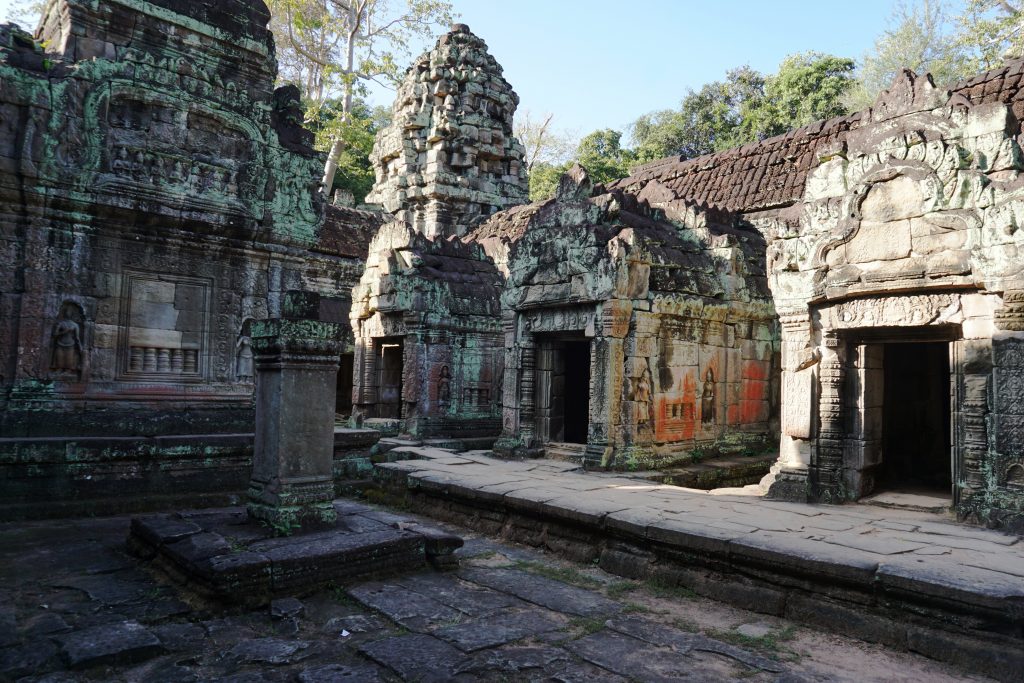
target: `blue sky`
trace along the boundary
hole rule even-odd
[[[555,113],[554,126],[584,134],[605,126],[623,130],[639,115],[653,110],[676,107],[688,88],[698,88],[705,82],[721,79],[729,68],[745,64],[770,74],[787,54],[812,50],[857,58],[869,49],[891,15],[894,0],[747,1],[707,0],[453,0],[462,21],[487,42],[492,53],[504,67],[506,77],[520,95],[522,107],[536,114]],[[389,105],[392,97],[388,92],[374,92],[373,103]],[[5,17],[12,0],[0,0],[0,18]]]

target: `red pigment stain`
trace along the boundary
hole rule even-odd
[[[743,361],[742,379],[765,380],[768,378],[768,364],[760,361],[753,360]]]
[[[762,401],[767,399],[768,382],[749,380],[742,383],[741,398],[748,401]]]

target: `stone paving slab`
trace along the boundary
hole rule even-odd
[[[156,636],[138,622],[123,622],[95,626],[59,636],[55,639],[60,645],[63,658],[70,668],[83,668],[94,665],[115,663],[120,664],[146,660],[164,651],[164,647]]]
[[[544,610],[529,609],[514,612],[508,610],[469,622],[452,625],[437,630],[433,633],[467,653],[483,649],[495,647],[526,638],[557,630],[565,625],[565,621]]]
[[[145,681],[155,683],[186,681],[266,682],[399,681],[620,683],[665,680],[741,680],[751,683],[793,683],[804,680],[887,681],[895,670],[910,679],[955,683],[961,672],[924,658],[793,627],[783,618],[766,617],[682,594],[655,599],[657,584],[622,580],[591,565],[563,563],[547,553],[458,529],[444,529],[471,537],[459,552],[464,566],[460,573],[427,570],[274,599],[270,605],[229,606],[193,599],[183,604],[180,593],[127,554],[124,541],[131,520],[122,518],[0,525],[0,622],[9,634],[0,643],[0,680],[50,681]],[[429,521],[409,512],[375,510],[339,502],[338,508],[396,528],[415,528]],[[914,630],[907,639],[919,650],[951,646]],[[867,653],[900,665],[875,664],[871,676],[863,676],[858,666]],[[225,517],[217,511],[182,515],[200,526]],[[847,662],[845,679],[831,675],[837,654]],[[983,649],[960,663],[962,670],[975,671]],[[996,665],[1008,670],[1017,663],[1010,651]],[[819,613],[822,606],[808,597],[805,609]]]
[[[1015,653],[1001,671],[1024,671],[1024,542],[1017,536],[957,523],[934,513],[850,504],[835,506],[766,501],[745,491],[703,492],[606,474],[597,475],[543,461],[502,461],[474,453],[471,463],[453,467],[424,458],[377,465],[380,480],[420,509],[455,521],[472,519],[479,509],[518,539],[556,549],[575,544],[577,552],[634,577],[660,572],[716,599],[758,601],[765,609],[804,614],[801,599],[816,594],[836,602],[830,618],[804,615],[839,630],[858,610],[865,616],[864,630],[903,648],[916,637],[919,647],[952,659],[957,655],[933,645],[946,637],[962,639],[964,649],[983,648],[989,639],[994,663],[1005,649]],[[487,586],[513,593],[527,601],[567,612],[567,603],[551,604],[551,595],[528,594],[500,572],[489,574]],[[921,632],[933,632],[932,647],[922,643]],[[875,626],[878,619],[899,624],[892,629]],[[631,545],[620,551],[612,547],[623,542]]]
[[[606,616],[623,610],[622,605],[589,591],[524,571],[515,569],[501,569],[483,570],[476,567],[459,571],[459,576],[468,580],[493,589],[511,594],[523,600],[548,609],[584,617]]]

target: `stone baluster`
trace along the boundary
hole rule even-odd
[[[193,374],[198,372],[198,349],[184,349],[183,354],[183,372],[189,374],[189,373]]]
[[[528,447],[533,447],[535,438],[535,408],[536,400],[535,393],[536,371],[536,347],[532,338],[528,342],[525,338],[521,343],[520,404],[519,428],[520,440]]]
[[[129,372],[141,372],[143,368],[143,363],[144,351],[142,347],[134,346],[130,348],[129,359]]]

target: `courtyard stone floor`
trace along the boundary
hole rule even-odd
[[[533,549],[491,539],[449,524],[444,527],[467,538],[458,572],[423,571],[326,589],[309,595],[278,599],[267,608],[229,609],[204,603],[181,592],[124,551],[130,517],[122,516],[0,524],[0,679],[35,681],[308,681],[774,681],[924,681],[989,680],[919,656],[805,628],[788,621],[723,605],[679,588],[612,576],[592,565],[571,563]],[[978,540],[965,531],[948,544],[927,544],[953,553]],[[751,505],[708,497],[708,505]],[[426,521],[415,514],[392,511],[409,522]],[[559,474],[544,478],[554,487]]]

